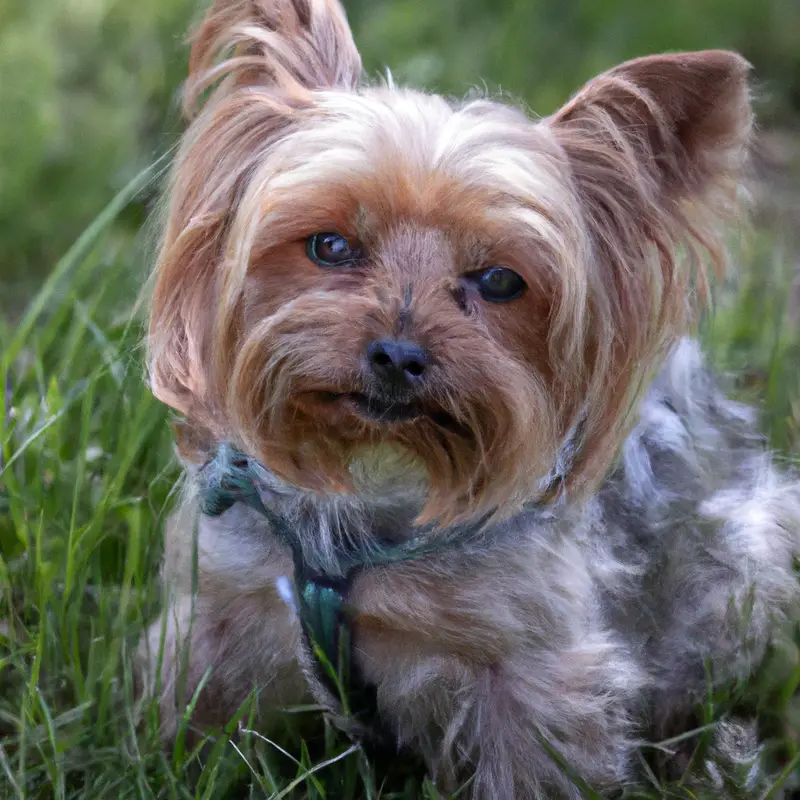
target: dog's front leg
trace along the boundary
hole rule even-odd
[[[168,596],[162,616],[152,624],[139,646],[140,671],[145,691],[159,700],[162,734],[165,740],[173,738],[189,703],[200,687],[191,724],[205,729],[225,724],[254,689],[259,695],[258,709],[264,712],[304,700],[307,689],[296,659],[300,634],[298,621],[277,592],[276,583],[282,573],[291,574],[291,564],[263,532],[253,529],[248,517],[235,508],[218,519],[202,517],[195,528],[194,509],[183,507],[171,520],[166,530],[163,584]]]
[[[587,784],[601,791],[627,778],[637,734],[630,721],[646,677],[629,647],[605,627],[592,602],[591,583],[578,580],[582,567],[579,558],[532,556],[529,562],[521,546],[514,560],[507,561],[501,574],[484,558],[476,569],[454,563],[450,570],[416,565],[366,574],[354,585],[353,598],[360,611],[355,624],[355,651],[363,676],[378,687],[378,703],[384,724],[393,730],[399,742],[423,754],[440,788],[450,792],[470,780],[472,798],[582,798]],[[514,576],[531,568],[549,577],[548,592],[536,581],[513,581]],[[486,591],[487,577],[503,575],[490,583],[496,591]]]

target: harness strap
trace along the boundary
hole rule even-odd
[[[343,579],[331,580],[323,576],[318,576],[296,580],[299,616],[315,679],[337,707],[339,726],[352,738],[374,746],[383,746],[388,743],[378,709],[376,687],[364,681],[352,659],[352,618],[347,603],[349,589],[353,578],[352,574]]]

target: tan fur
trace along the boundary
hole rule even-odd
[[[537,122],[488,99],[455,104],[412,90],[359,84],[360,60],[336,0],[217,0],[194,38],[186,102],[193,115],[175,163],[152,303],[149,368],[153,392],[186,417],[180,440],[191,471],[219,441],[229,440],[260,460],[274,475],[321,505],[406,490],[413,518],[444,523],[490,510],[508,519],[539,494],[570,430],[582,419],[580,454],[565,478],[568,509],[550,526],[534,525],[520,544],[366,571],[352,587],[358,657],[399,739],[421,748],[443,785],[454,785],[466,768],[477,769],[476,797],[576,795],[540,742],[555,735],[566,761],[579,763],[599,786],[613,785],[624,777],[646,670],[633,656],[636,647],[605,625],[597,597],[598,574],[584,504],[607,476],[652,376],[707,297],[710,278],[726,266],[719,223],[732,213],[751,128],[746,62],[736,54],[720,51],[654,56],[629,62],[591,81],[554,116]],[[168,623],[162,711],[167,734],[175,729],[174,690],[181,647],[189,646],[190,686],[213,664],[204,714],[218,719],[258,685],[264,709],[303,697],[306,688],[296,661],[300,629],[274,589],[277,578],[291,574],[291,559],[247,511],[233,517],[199,522],[198,597],[189,634],[192,520],[180,516],[168,532],[167,580],[177,597]],[[362,357],[367,342],[387,334],[412,339],[433,354],[424,402],[452,416],[459,428],[445,431],[428,416],[397,424],[378,424],[329,399],[330,393],[365,392]],[[463,275],[496,263],[513,268],[528,284],[524,295],[510,304],[487,304],[466,289]],[[366,261],[348,270],[322,269],[306,257],[305,238],[319,231],[336,231],[366,249]]]
[[[720,270],[724,262],[716,222],[732,204],[750,125],[745,63],[736,55],[717,52],[642,59],[594,80],[556,116],[536,126],[511,109],[480,100],[454,109],[438,98],[394,89],[369,88],[347,93],[319,89],[299,98],[267,83],[220,85],[187,134],[176,164],[167,225],[156,274],[151,333],[151,376],[156,395],[217,436],[237,439],[283,477],[309,489],[345,488],[353,437],[343,437],[338,419],[321,431],[325,410],[307,405],[318,393],[356,386],[360,351],[368,337],[393,330],[404,291],[414,298],[405,316],[408,333],[435,349],[442,377],[430,387],[431,402],[451,412],[473,435],[466,445],[484,453],[477,470],[462,438],[449,436],[445,463],[438,435],[422,429],[361,430],[356,438],[393,436],[431,463],[433,484],[426,517],[527,500],[576,416],[576,398],[586,399],[589,410],[582,463],[571,475],[572,491],[601,478],[649,373],[690,319],[694,297],[705,295],[707,261]],[[457,274],[489,263],[507,264],[523,274],[531,289],[511,313],[481,306],[470,320],[451,302]],[[310,232],[333,229],[363,242],[373,257],[368,273],[326,274],[305,258],[301,242]],[[320,335],[331,349],[316,353]]]

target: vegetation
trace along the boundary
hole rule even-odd
[[[173,143],[179,130],[176,96],[186,63],[185,31],[200,12],[204,0],[56,0],[47,2],[7,0],[0,5],[0,106],[5,114],[0,129],[0,276],[8,305],[17,304],[29,291],[32,278],[40,279],[114,192]],[[762,99],[761,120],[787,121],[800,109],[800,54],[796,33],[800,28],[800,4],[792,0],[673,0],[667,5],[627,0],[345,0],[368,73],[375,74],[389,66],[397,78],[458,95],[485,81],[525,100],[537,113],[549,113],[588,77],[626,58],[662,50],[728,46],[739,49],[756,65]],[[121,216],[118,228],[129,236],[138,231],[155,193],[146,191]]]
[[[134,699],[131,654],[144,626],[159,610],[157,576],[162,524],[177,476],[167,415],[142,384],[141,324],[135,307],[147,269],[147,236],[140,233],[166,161],[141,174],[141,168],[169,150],[179,129],[174,97],[185,63],[181,34],[197,9],[188,0],[61,0],[49,4],[10,0],[0,7],[0,107],[6,111],[0,127],[0,490],[0,798],[195,797],[438,798],[414,763],[374,764],[333,732],[314,709],[295,710],[272,741],[252,731],[249,703],[229,726],[196,747],[186,739],[168,754],[157,741],[157,709]],[[458,94],[487,77],[546,114],[586,77],[628,56],[665,49],[727,45],[740,47],[754,62],[765,86],[761,117],[769,125],[753,230],[737,232],[732,241],[739,277],[719,290],[718,311],[702,332],[715,364],[735,374],[742,397],[763,404],[765,429],[785,460],[800,453],[800,282],[798,278],[797,157],[790,132],[800,103],[800,51],[791,32],[800,29],[800,8],[790,0],[680,0],[661,6],[628,0],[352,0],[347,4],[370,71],[390,65],[396,77]],[[743,704],[758,710],[777,776],[772,798],[792,780],[797,767],[800,709],[793,697],[800,678],[799,649],[791,644],[779,648],[753,682],[712,698],[700,710],[700,723],[711,726]],[[626,797],[689,797],[680,778],[666,778],[654,757],[648,781],[625,791]],[[726,798],[746,797],[741,767],[727,776]],[[699,767],[708,728],[703,728],[691,740],[698,747],[688,769]]]

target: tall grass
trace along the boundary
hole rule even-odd
[[[159,608],[157,578],[162,526],[177,475],[166,412],[150,395],[143,382],[140,322],[131,311],[146,272],[141,255],[116,242],[108,224],[129,199],[153,177],[146,172],[122,191],[61,261],[15,324],[0,321],[0,385],[5,387],[0,410],[0,798],[226,798],[230,797],[395,798],[440,797],[414,762],[371,763],[361,751],[339,737],[315,708],[288,711],[271,740],[254,730],[252,703],[246,702],[230,725],[195,744],[181,732],[179,745],[167,752],[159,743],[157,708],[135,697],[131,653],[143,629]],[[787,458],[800,444],[800,322],[789,288],[794,262],[788,249],[769,231],[747,235],[736,250],[743,278],[723,292],[717,314],[704,330],[709,352],[720,367],[738,373],[742,395],[765,404],[765,422],[775,444]],[[790,648],[776,655],[748,701],[762,712],[770,745],[788,780],[796,767],[798,718],[791,696],[800,681],[797,652]],[[688,796],[681,783],[664,784],[654,760],[646,769],[647,781],[624,792],[629,797]],[[733,694],[714,698],[703,708],[703,727],[695,734],[699,753],[706,731],[731,710]],[[732,776],[726,797],[745,797],[742,776]]]

